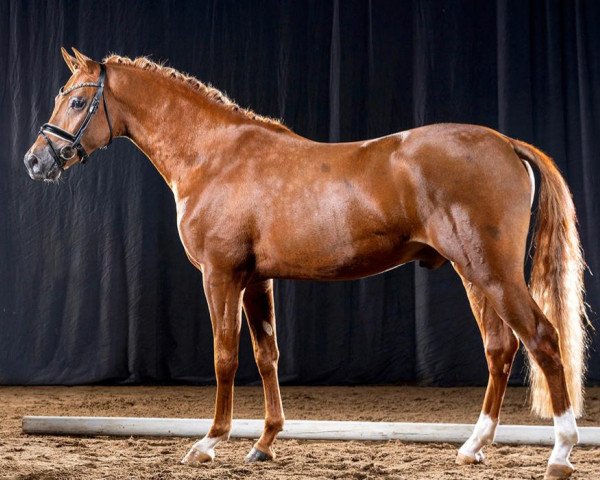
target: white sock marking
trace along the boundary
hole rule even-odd
[[[569,456],[573,447],[578,441],[578,432],[573,409],[569,408],[566,412],[559,416],[555,416],[554,419],[555,444],[548,463],[553,464],[565,465],[572,468],[572,466],[569,460]]]
[[[193,445],[192,448],[206,454],[210,456],[211,459],[214,459],[215,455],[214,447],[225,437],[215,437],[211,438],[206,436],[200,440]]]
[[[479,462],[483,461],[484,457],[481,451],[483,447],[491,443],[494,438],[498,420],[493,420],[489,415],[481,413],[477,423],[472,434],[459,450],[461,454],[474,458]]]

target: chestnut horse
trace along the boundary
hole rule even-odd
[[[583,265],[573,202],[567,186],[552,160],[538,149],[481,126],[454,124],[431,125],[371,140],[326,145],[303,138],[276,121],[241,108],[218,91],[193,78],[143,58],[109,57],[98,64],[74,49],[74,57],[62,50],[72,76],[56,98],[52,117],[24,158],[30,177],[50,181],[116,136],[129,138],[149,158],[175,194],[178,231],[189,260],[201,271],[213,328],[217,385],[214,421],[207,435],[193,446],[181,462],[192,466],[214,459],[216,445],[229,437],[235,376],[243,308],[250,329],[256,362],[264,385],[265,429],[246,459],[250,461],[274,459],[272,444],[285,423],[276,370],[278,361],[272,278],[330,280],[363,278],[416,260],[433,269],[449,260],[463,282],[482,336],[490,375],[481,413],[472,435],[458,451],[458,464],[481,463],[484,447],[493,440],[511,366],[520,340],[530,355],[533,411],[545,417],[553,416],[557,439],[546,469],[546,479],[568,478],[573,470],[568,456],[578,439],[575,417],[581,414],[585,350],[585,317],[582,277]],[[534,186],[532,164],[541,178],[533,268],[529,288],[523,271]]]

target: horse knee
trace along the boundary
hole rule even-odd
[[[255,353],[256,363],[260,374],[262,375],[267,374],[272,371],[277,369],[277,366],[279,358],[279,352],[277,348],[273,349],[268,349],[260,348]]]
[[[237,370],[238,366],[238,357],[237,353],[225,351],[220,351],[222,352],[218,352],[217,357],[215,363],[215,372],[218,378],[232,378],[235,374]]]

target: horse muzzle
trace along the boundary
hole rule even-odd
[[[38,153],[28,152],[24,158],[24,163],[27,169],[29,176],[34,180],[43,180],[52,182],[58,180],[61,174],[61,171],[52,157],[48,155]]]

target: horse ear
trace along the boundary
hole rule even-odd
[[[93,60],[83,54],[73,47],[71,47],[73,52],[74,52],[76,61],[79,67],[82,71],[91,72],[95,63]]]
[[[73,73],[76,72],[75,71],[78,67],[77,60],[69,54],[65,48],[61,46],[61,52],[64,60],[72,74]]]

